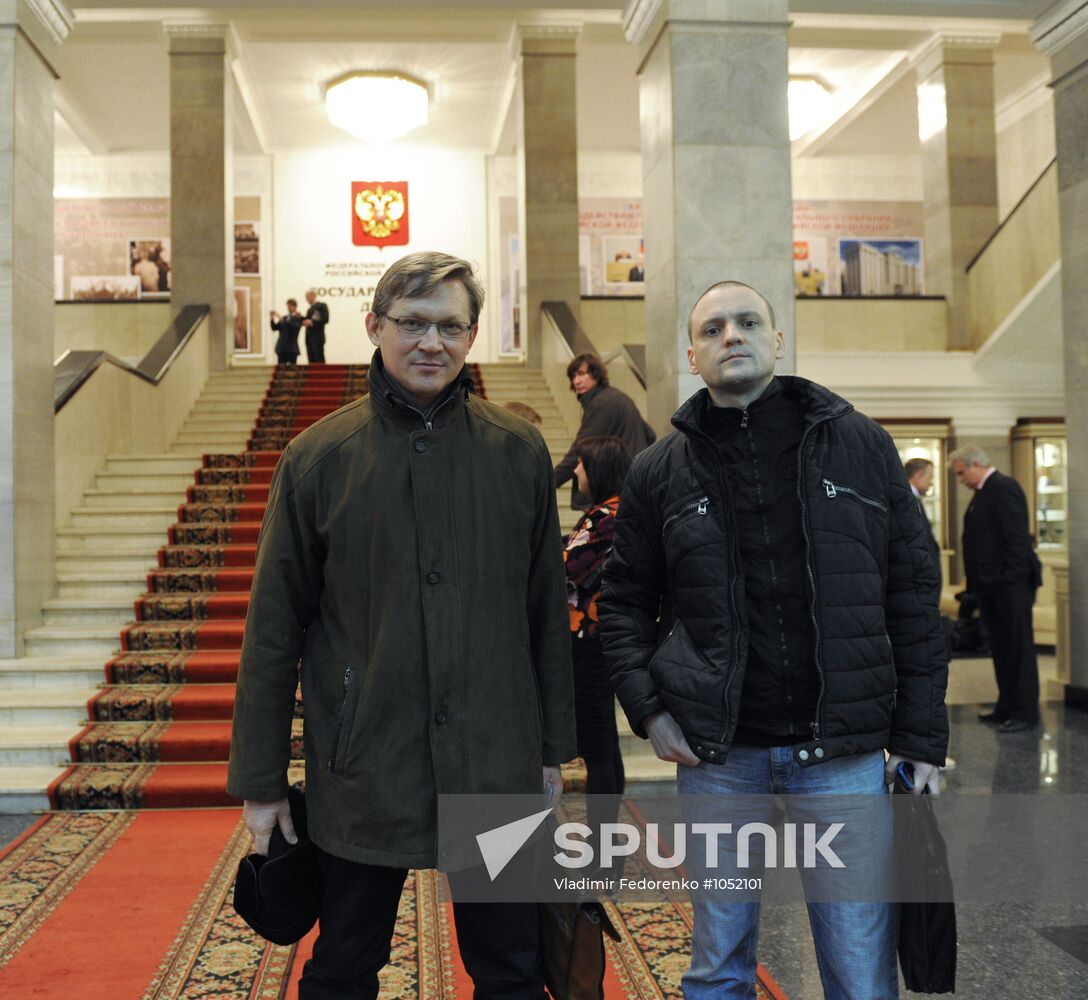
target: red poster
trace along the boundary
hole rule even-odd
[[[354,246],[401,246],[409,243],[408,182],[351,182],[352,237]]]

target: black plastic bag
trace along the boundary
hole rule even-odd
[[[926,901],[898,903],[897,946],[900,966],[906,987],[912,991],[931,994],[954,993],[957,958],[957,933],[955,907],[945,841],[940,832],[930,796],[926,793],[914,796],[897,780],[893,791],[908,795],[898,803],[899,809],[896,820],[896,854],[920,865],[914,874],[922,881],[923,891],[919,893]]]

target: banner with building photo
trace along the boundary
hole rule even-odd
[[[793,207],[795,284],[798,296],[916,296],[924,294],[924,249],[921,237],[923,222],[921,202],[860,202],[828,201],[795,201]]]
[[[882,240],[864,239],[840,239],[839,244],[839,265],[842,295],[855,297],[880,296],[906,297],[921,295],[924,283],[922,271],[921,240],[915,239]]]

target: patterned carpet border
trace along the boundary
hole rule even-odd
[[[59,905],[102,854],[112,846],[134,821],[136,813],[60,813],[50,815],[0,857],[0,967],[1,969]]]

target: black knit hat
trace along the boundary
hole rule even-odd
[[[324,887],[317,861],[316,848],[308,838],[305,798],[301,788],[291,787],[288,797],[294,828],[299,840],[296,845],[289,844],[277,825],[271,833],[268,857],[252,853],[241,860],[235,881],[233,905],[237,913],[263,938],[280,945],[291,945],[304,937],[317,921]]]

